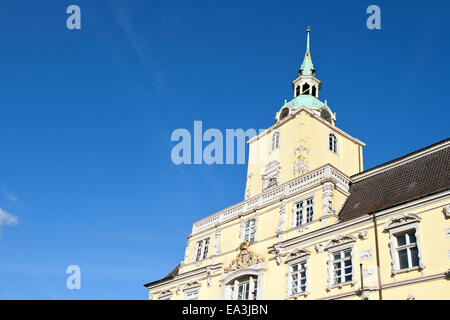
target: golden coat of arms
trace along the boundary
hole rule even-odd
[[[249,251],[250,243],[246,241],[245,241],[240,244],[240,250],[236,258],[231,262],[229,266],[224,269],[225,272],[228,272],[233,271],[247,267],[264,261],[265,260],[261,257],[257,255],[250,250]]]

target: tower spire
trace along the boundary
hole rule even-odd
[[[311,59],[310,48],[310,35],[311,29],[309,26],[306,28],[307,36],[307,44],[305,56],[303,62],[299,71],[300,75],[309,76],[309,75],[313,75],[315,74],[315,70]]]
[[[307,32],[307,51],[311,50],[310,49],[310,36],[311,28],[308,26],[306,30]]]
[[[294,90],[294,98],[300,95],[309,95],[318,98],[318,93],[321,88],[321,81],[315,77],[315,70],[311,59],[310,48],[310,36],[311,28],[308,26],[306,29],[307,34],[306,45],[306,50],[303,62],[300,68],[298,77],[292,81],[292,86]]]

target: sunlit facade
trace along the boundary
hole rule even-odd
[[[308,28],[306,53],[297,78],[292,81],[293,99],[286,102],[275,115],[275,123],[270,128],[249,140],[249,161],[243,201],[194,223],[192,231],[188,238],[184,259],[167,277],[147,284],[150,300],[228,299],[233,300],[280,299],[450,299],[449,281],[450,255],[450,139],[445,140],[366,171],[363,170],[363,142],[336,127],[336,116],[326,101],[318,99],[322,84],[316,76],[311,57]]]

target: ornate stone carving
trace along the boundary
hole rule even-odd
[[[211,285],[211,281],[212,281],[211,277],[213,272],[212,271],[210,268],[207,268],[206,273],[207,271],[207,286],[210,287]]]
[[[285,260],[286,262],[299,258],[304,257],[310,255],[310,252],[306,249],[296,249],[289,253]]]
[[[334,184],[331,182],[325,182],[323,186],[323,194],[322,198],[323,208],[323,216],[324,216],[336,213],[335,212],[332,207],[332,200],[333,196]]]
[[[274,160],[269,163],[266,167],[264,172],[262,176],[263,184],[263,190],[265,190],[278,185],[278,181],[279,173],[280,166],[278,161]]]
[[[286,204],[286,200],[282,200],[280,208],[280,214],[277,231],[278,239],[278,241],[281,241],[283,237],[282,232],[283,234],[285,224]]]
[[[217,229],[215,235],[215,242],[213,255],[217,255],[221,253],[220,245],[221,235],[221,230],[219,229]]]
[[[245,199],[249,199],[251,196],[251,185],[253,174],[254,173],[250,173],[247,177],[246,189],[245,194]]]
[[[192,280],[190,281],[184,285],[183,290],[183,291],[191,289],[199,288],[201,285],[198,281],[194,280]]]
[[[324,249],[324,245],[323,243],[319,243],[315,245],[315,249],[317,253],[322,253]]]
[[[305,159],[301,159],[295,162],[294,161],[294,165],[293,169],[294,175],[299,174],[304,174],[309,172],[309,164]]]
[[[261,257],[257,255],[250,250],[249,249],[250,245],[251,244],[246,241],[245,241],[241,243],[240,247],[240,251],[235,259],[231,262],[229,266],[224,269],[225,272],[228,272],[233,271],[247,267],[264,261],[265,260]]]
[[[305,154],[309,154],[310,150],[306,147],[302,145],[298,146],[296,149],[295,147],[294,154],[295,155],[297,155],[297,153],[302,153],[304,151],[307,153]]]
[[[269,251],[270,254],[274,254],[277,265],[280,265],[282,261],[281,260],[283,252],[283,249],[281,245],[275,244]]]
[[[368,239],[368,230],[362,230],[358,232],[358,236],[361,240],[365,240]]]
[[[305,174],[309,172],[309,163],[307,160],[307,155],[309,154],[309,150],[306,146],[302,145],[301,145],[294,149],[294,155],[296,155],[296,161],[294,161],[293,172],[294,176],[297,174],[301,174],[299,175]]]
[[[448,219],[450,218],[450,204],[445,206],[444,205],[443,211],[445,218]]]
[[[367,250],[365,250],[360,252],[360,260],[362,261],[370,259],[373,257],[373,253],[371,249]]]
[[[172,290],[168,289],[161,291],[159,295],[159,299],[162,299],[172,296],[173,293]]]
[[[384,226],[386,230],[400,226],[406,224],[420,221],[420,217],[414,214],[400,214],[385,223]]]
[[[343,235],[345,236],[339,235],[333,239],[329,240],[326,245],[326,249],[330,249],[330,248],[344,244],[348,244],[347,243],[356,241],[355,237],[354,237],[350,235]]]

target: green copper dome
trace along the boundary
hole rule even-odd
[[[315,97],[311,95],[299,95],[290,101],[285,104],[286,105],[292,108],[296,109],[302,107],[306,107],[312,109],[319,109],[326,105],[326,104]]]

